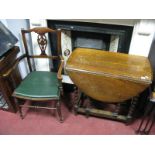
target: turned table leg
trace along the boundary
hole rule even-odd
[[[116,106],[115,110],[113,114],[114,117],[117,117],[119,115],[121,107],[121,103],[118,103]]]
[[[75,85],[74,94],[74,113],[76,116],[78,112],[78,108],[82,105],[81,104],[82,93],[80,92],[79,91],[77,87]]]
[[[136,106],[138,102],[138,97],[136,96],[137,97],[133,97],[131,101],[131,103],[127,117],[127,126],[130,122],[131,124],[132,119],[133,121],[133,116],[135,109]]]

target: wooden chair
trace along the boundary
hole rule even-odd
[[[17,67],[19,62],[24,58],[26,57],[27,59],[28,64],[30,72],[23,80],[18,87],[14,90],[13,95],[16,101],[18,110],[19,110],[21,118],[23,119],[24,118],[22,112],[22,107],[36,108],[51,109],[55,109],[57,112],[61,123],[62,121],[63,123],[63,119],[61,114],[60,99],[62,91],[62,87],[61,83],[62,79],[61,73],[63,68],[64,61],[60,53],[61,53],[61,31],[57,30],[53,30],[49,28],[43,27],[37,27],[32,29],[26,30],[21,30],[23,42],[25,50],[25,54],[18,58],[16,62],[13,66],[6,74],[6,76],[10,74]],[[32,70],[31,61],[32,58],[37,58],[42,59],[46,58],[54,60],[58,60],[60,63],[59,68],[57,73],[49,71],[34,71]],[[38,36],[37,41],[41,51],[40,55],[31,55],[29,54],[27,41],[26,34],[31,33],[33,32],[38,34]],[[47,55],[45,51],[47,46],[47,42],[46,33],[56,33],[57,35],[57,44],[58,56],[51,56]],[[22,105],[17,101],[20,99],[34,101],[32,105],[25,106],[24,104]],[[54,100],[55,102],[54,107],[50,106],[51,107],[43,106],[46,102],[51,101]],[[41,106],[37,106],[37,105],[38,100],[40,102],[41,100]],[[49,102],[52,103],[53,105],[53,102]]]

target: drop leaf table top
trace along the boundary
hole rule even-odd
[[[83,48],[76,48],[72,53],[68,60],[66,65],[66,69],[71,79],[84,93],[93,98],[100,101],[109,102],[121,102],[131,98],[137,95],[149,86],[152,82],[152,69],[149,62],[148,58],[141,56],[132,55],[120,53],[111,52],[107,51],[91,49]]]

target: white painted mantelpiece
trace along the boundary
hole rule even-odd
[[[68,19],[61,19],[64,21],[73,21],[86,22],[97,23],[104,24],[119,25],[130,26],[134,26],[135,24],[136,23],[140,21],[140,19],[72,19],[66,20]],[[59,20],[61,20],[60,18]]]
[[[152,42],[154,37],[155,29],[155,20],[140,20],[139,22],[135,23],[132,37],[129,51],[129,54],[139,55],[143,56],[148,57],[148,56]]]

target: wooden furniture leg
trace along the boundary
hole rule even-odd
[[[153,109],[153,110],[152,114],[153,112],[152,116],[151,121],[152,119],[150,126],[147,131],[143,131],[146,133],[144,134],[149,134],[155,121],[155,109]]]
[[[86,106],[85,111],[86,118],[88,118],[90,115],[90,111],[89,113],[90,109],[90,102],[88,102]]]
[[[21,119],[24,119],[22,111],[22,107],[19,106],[19,111]]]
[[[138,102],[138,97],[136,96],[137,97],[133,97],[131,101],[131,103],[127,117],[127,121],[126,125],[130,124],[133,118],[133,114],[135,110],[135,108]]]
[[[25,119],[24,118],[22,111],[22,107],[20,106],[17,98],[14,98],[14,100],[16,108],[19,112],[21,119]]]
[[[74,114],[77,115],[78,113],[78,109],[80,105],[82,94],[83,93],[79,92],[77,87],[76,86],[74,93],[74,98],[75,102],[74,107]]]
[[[137,134],[140,133],[142,126],[147,116],[151,111],[152,107],[152,104],[148,104],[148,107],[147,105],[146,110],[143,117],[138,129],[138,130],[135,131]]]
[[[74,87],[74,106],[77,102],[78,98],[78,89],[75,85]]]
[[[150,105],[148,105],[147,109],[142,120],[140,125],[137,131],[136,132],[138,135],[139,133],[142,134],[148,135],[150,132],[155,121],[155,106],[154,105],[150,103]],[[145,126],[143,130],[141,129],[145,119],[147,118],[145,117],[148,117],[146,121],[146,122]]]
[[[61,107],[60,102],[59,100],[56,104],[56,107],[59,118],[60,123],[63,123],[63,119],[61,111],[61,109],[60,105]]]
[[[117,117],[119,114],[121,106],[121,103],[118,103],[116,106],[115,113],[114,111],[113,116]]]

